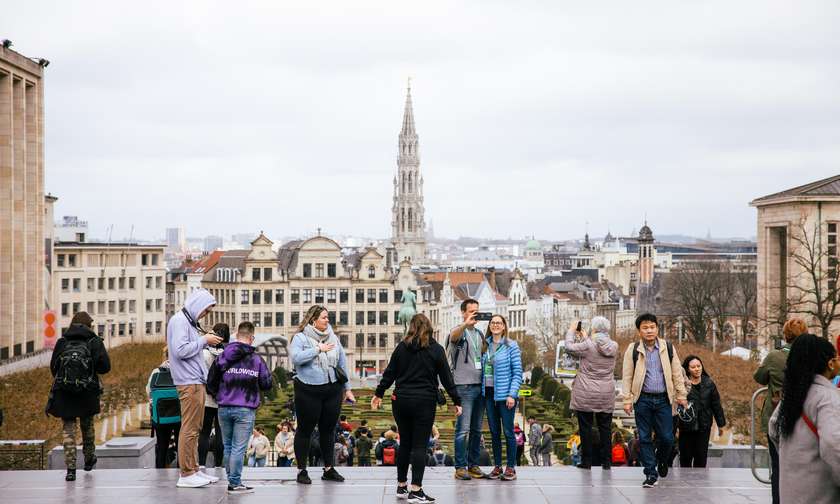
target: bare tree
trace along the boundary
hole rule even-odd
[[[735,333],[727,334],[725,330],[729,318],[734,312],[734,300],[736,289],[732,266],[729,261],[709,261],[706,265],[705,270],[709,276],[709,295],[708,314],[714,322],[716,333],[724,342],[729,335],[734,345]],[[713,339],[713,350],[716,344]]]
[[[734,274],[734,287],[733,308],[741,323],[742,333],[742,343],[746,344],[748,333],[748,328],[757,315],[757,276],[755,272],[749,272],[739,271]]]
[[[666,311],[673,317],[682,317],[687,323],[688,331],[696,342],[701,344],[706,342],[708,325],[709,309],[719,266],[711,261],[699,261],[685,264],[672,270],[667,276],[664,287],[664,296],[663,304]]]
[[[838,305],[840,305],[840,294],[837,281],[838,277],[837,242],[831,243],[820,233],[820,222],[815,222],[811,231],[807,224],[807,216],[804,215],[790,236],[792,244],[789,256],[796,267],[791,275],[785,280],[788,296],[780,310],[790,314],[796,314],[808,316],[821,328],[822,336],[828,338],[831,324],[838,316]],[[832,237],[837,237],[836,230]]]

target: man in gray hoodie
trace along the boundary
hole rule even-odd
[[[206,289],[197,289],[188,296],[181,311],[172,316],[167,326],[167,345],[169,350],[171,374],[179,396],[181,411],[181,428],[178,441],[178,460],[181,473],[176,486],[187,488],[198,488],[217,482],[218,478],[199,471],[198,461],[198,440],[203,420],[203,415],[206,392],[205,388],[207,369],[201,352],[205,347],[218,345],[222,338],[201,328],[199,321],[207,315],[216,304],[214,297]]]

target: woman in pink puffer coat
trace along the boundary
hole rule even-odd
[[[603,469],[610,469],[611,428],[613,411],[615,407],[615,385],[614,370],[618,344],[609,338],[610,324],[609,319],[599,316],[592,319],[591,325],[592,335],[588,335],[583,331],[576,331],[579,321],[573,321],[565,338],[565,349],[568,354],[581,359],[578,373],[573,382],[571,394],[571,409],[577,413],[581,439],[581,462],[578,467],[584,469],[590,469],[593,463],[592,443],[593,425],[597,424],[600,438],[600,461]]]

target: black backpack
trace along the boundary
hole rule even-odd
[[[82,393],[90,390],[94,390],[98,383],[95,376],[93,357],[87,340],[70,339],[66,344],[59,355],[58,368],[55,378],[55,385],[57,389],[73,393]]]

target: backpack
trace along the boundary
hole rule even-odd
[[[87,340],[72,339],[67,341],[58,358],[58,370],[55,377],[55,384],[56,388],[72,393],[80,393],[94,389],[94,385],[99,385],[95,377],[93,357]]]
[[[171,370],[167,367],[160,367],[157,372],[152,378],[150,386],[151,396],[151,421],[155,424],[163,425],[181,423],[181,416],[180,403],[177,390],[172,379]]]
[[[223,375],[224,373],[218,364],[218,356],[216,356],[209,368],[205,387],[208,394],[215,398],[218,394]]]
[[[627,460],[625,449],[620,445],[617,444],[612,447],[612,463],[616,465],[622,464],[626,464]]]
[[[640,344],[638,341],[634,343],[633,350],[633,357],[634,371],[640,353],[638,350]],[[666,346],[669,359],[669,365],[673,361],[674,351],[672,343],[670,341],[666,341]]]
[[[387,446],[389,447],[384,447],[383,452],[383,457],[382,459],[383,465],[392,466],[396,465],[396,448],[393,446]]]
[[[439,453],[434,453],[433,456],[434,461],[436,466],[445,466],[445,462],[446,454],[445,452],[441,452]]]
[[[462,348],[466,346],[466,329],[459,339],[454,345],[454,355],[451,355],[451,362],[453,371],[457,368],[459,355]],[[449,336],[445,340],[447,354],[449,353],[451,344]],[[468,363],[469,357],[469,351],[466,349],[464,357],[464,363]],[[481,340],[485,339],[482,331],[476,327],[474,330],[478,332]]]

